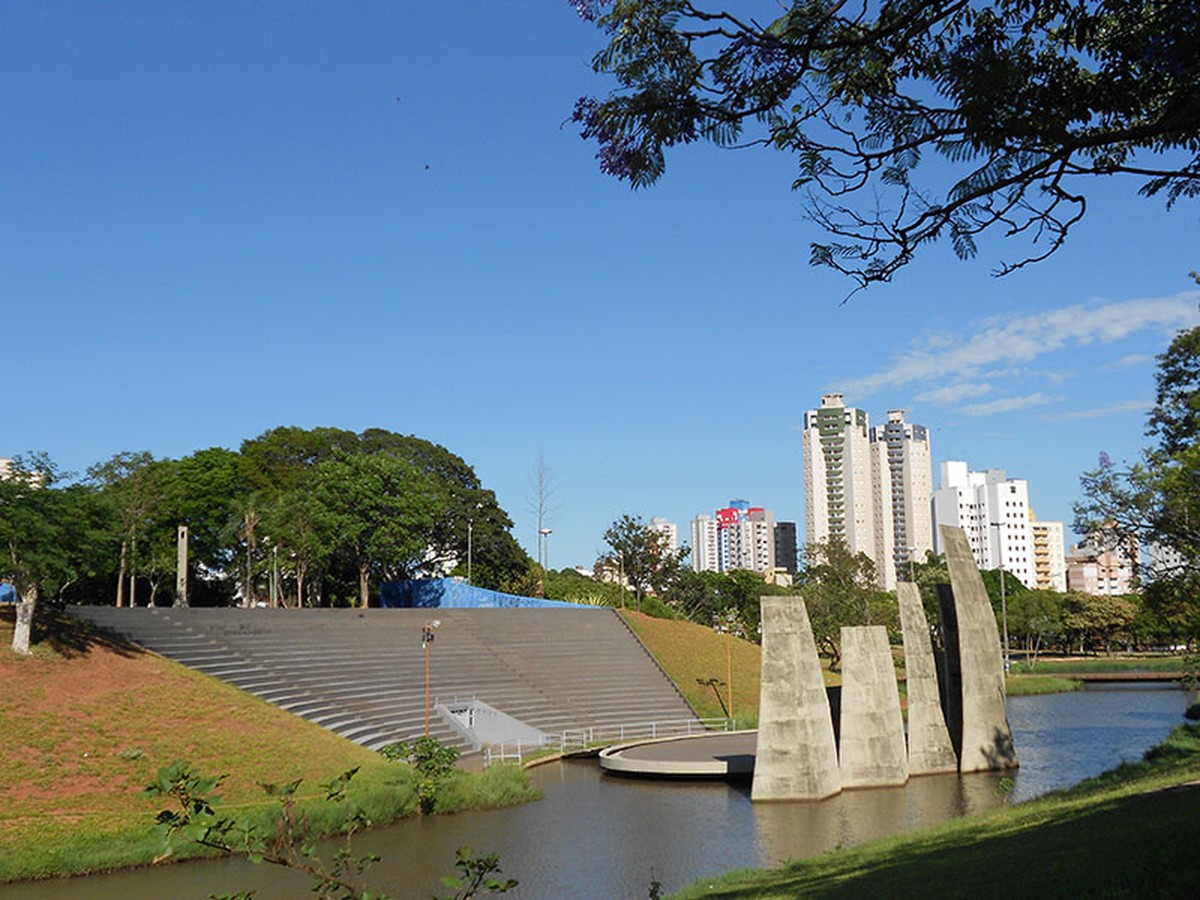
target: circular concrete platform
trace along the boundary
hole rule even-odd
[[[599,754],[601,768],[615,774],[659,778],[717,778],[748,777],[753,773],[757,740],[757,730],[724,732],[634,742],[608,748]]]

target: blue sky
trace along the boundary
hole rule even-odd
[[[532,476],[541,456],[552,476],[550,565],[592,564],[608,524],[625,512],[686,522],[737,497],[774,509],[777,518],[803,521],[800,431],[804,411],[833,389],[878,421],[895,406],[932,430],[934,460],[958,459],[1027,479],[1038,516],[1069,521],[1080,475],[1104,449],[1117,461],[1137,455],[1153,390],[1154,359],[1178,328],[1200,324],[1200,293],[1186,273],[1200,266],[1196,203],[1166,209],[1123,180],[1093,186],[1088,217],[1050,261],[996,280],[990,268],[1021,250],[985,241],[979,260],[959,263],[947,247],[934,247],[892,283],[843,300],[853,285],[807,264],[809,241],[819,237],[789,186],[795,166],[782,154],[689,147],[669,158],[663,182],[641,193],[603,175],[568,120],[576,97],[605,89],[588,65],[601,37],[561,0],[441,3],[17,2],[5,5],[0,41],[5,123],[0,133],[0,301],[3,329],[0,456],[42,449],[77,471],[125,449],[176,457],[210,446],[232,447],[277,425],[386,428],[439,442],[468,460],[516,521],[515,536],[533,553]]]

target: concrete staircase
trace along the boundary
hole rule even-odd
[[[309,610],[71,607],[69,613],[197,670],[210,674],[372,749],[423,735],[425,708],[425,658],[421,642],[421,627],[436,617],[441,622],[430,650],[433,703],[475,698],[547,734],[594,730],[608,731],[632,723],[689,721],[694,731],[701,728],[693,710],[617,614],[607,609],[313,609]],[[459,733],[434,712],[430,733],[448,743],[472,749]]]

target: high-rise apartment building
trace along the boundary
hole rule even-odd
[[[760,572],[772,571],[775,567],[775,525],[771,510],[750,506],[745,500],[732,500],[728,507],[716,511],[715,516],[699,515],[691,522],[692,548],[692,566],[695,571],[727,572],[741,569]]]
[[[1034,568],[1034,577],[1035,587],[1039,589],[1065,592],[1067,588],[1067,575],[1065,555],[1064,526],[1062,522],[1042,521],[1038,520],[1031,509],[1030,513]]]
[[[789,575],[795,575],[798,570],[798,548],[796,523],[792,522],[781,521],[775,523],[775,564],[777,568],[785,570]]]
[[[673,552],[677,550],[679,546],[678,537],[678,526],[674,523],[662,517],[652,517],[648,525],[650,529],[657,532],[661,535],[664,549]]]
[[[873,483],[870,432],[867,413],[863,410],[845,406],[842,393],[832,393],[822,397],[820,408],[806,411],[803,432],[803,453],[806,535],[809,544],[840,538],[853,553],[863,552],[875,559],[876,506]]]
[[[841,539],[853,553],[863,552],[874,561],[880,586],[894,588],[898,569],[912,557],[920,559],[933,545],[930,505],[932,490],[931,454],[928,429],[905,421],[903,410],[888,410],[886,423],[871,429],[866,411],[845,406],[841,393],[822,396],[821,407],[805,413],[803,444],[806,534],[810,543]]]
[[[932,469],[929,431],[923,426],[905,422],[903,410],[894,409],[887,412],[887,423],[872,428],[871,435],[875,446],[877,471],[876,482],[881,494],[879,525],[876,530],[878,551],[886,572],[885,584],[890,588],[895,586],[895,573],[912,559],[923,561],[926,552],[933,549],[932,514]]]
[[[1027,482],[1022,479],[1007,479],[1004,469],[992,469],[982,472],[971,472],[964,461],[947,461],[940,465],[940,487],[934,492],[933,507],[935,524],[957,526],[964,529],[979,569],[1003,569],[1013,574],[1027,587],[1035,588],[1034,543],[1030,517]],[[935,531],[936,552],[943,552],[940,535]]]

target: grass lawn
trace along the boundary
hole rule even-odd
[[[698,882],[678,894],[676,898],[915,897],[1195,897],[1200,878],[1200,854],[1196,853],[1197,807],[1200,802],[1200,730],[1183,725],[1141,763],[1130,764],[1041,799],[950,822],[918,833],[894,837],[792,864],[779,870],[748,870]]]
[[[1035,664],[1024,661],[1013,661],[1012,674],[1048,674],[1059,675],[1100,673],[1141,672],[1180,672],[1183,667],[1182,657],[1177,655],[1086,657],[1040,658]]]
[[[412,770],[213,678],[127,644],[65,616],[39,616],[34,655],[25,658],[10,652],[14,611],[9,606],[0,615],[0,760],[0,881],[149,863],[163,849],[151,831],[160,802],[140,795],[159,767],[181,758],[208,775],[229,773],[221,789],[222,808],[256,816],[271,808],[259,784],[304,780],[299,796],[318,820],[334,822],[335,810],[324,809],[321,785],[354,766],[361,768],[350,794],[375,822],[385,822],[413,812],[416,804]],[[461,775],[446,791],[446,806],[464,808],[530,800],[532,791],[524,774],[496,770],[485,777]]]
[[[733,704],[734,717],[738,728],[754,728],[757,723],[761,669],[761,647],[751,642],[718,634],[713,629],[694,623],[656,618],[629,610],[620,613],[701,717],[726,718],[728,663],[732,662]],[[715,679],[720,683],[714,686],[702,683]]]

